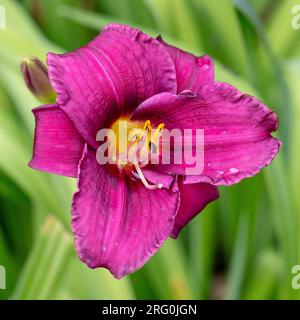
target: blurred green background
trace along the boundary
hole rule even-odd
[[[298,138],[300,134],[300,31],[292,28],[293,8],[299,1],[281,0],[37,0],[0,0],[6,11],[7,28],[0,32],[0,265],[6,266],[7,290],[0,290],[0,298],[5,299],[258,299],[300,299],[300,291],[292,288],[292,266],[300,263],[300,154]],[[39,104],[23,85],[19,67],[20,60],[27,56],[36,56],[43,60],[47,51],[63,52],[82,46],[94,37],[101,28],[109,22],[120,22],[139,27],[154,36],[161,34],[166,40],[198,55],[208,53],[216,59],[216,79],[228,82],[249,93],[257,96],[279,114],[280,124],[278,135],[284,142],[282,150],[272,165],[252,179],[247,179],[235,186],[221,188],[221,197],[188,225],[178,240],[169,239],[159,252],[138,272],[121,280],[116,280],[105,270],[89,270],[75,255],[70,228],[70,206],[76,180],[34,171],[27,167],[32,151],[34,120],[30,110]]]

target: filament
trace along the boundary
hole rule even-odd
[[[136,170],[137,174],[144,185],[147,188],[151,190],[160,189],[164,186],[163,185],[162,183],[154,184],[149,184],[144,175],[142,171],[138,165],[139,164],[134,163],[134,166]]]

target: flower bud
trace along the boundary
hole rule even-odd
[[[43,103],[51,103],[55,102],[56,95],[51,85],[48,75],[47,67],[38,59],[34,57],[28,57],[23,59],[20,66],[23,77],[27,87],[32,93],[35,97]]]

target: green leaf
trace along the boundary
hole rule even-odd
[[[251,271],[251,275],[249,279],[249,284],[246,288],[246,292],[243,296],[243,299],[252,300],[260,300],[269,299],[274,295],[276,287],[278,283],[280,272],[281,267],[282,269],[282,262],[280,256],[272,250],[265,250],[260,252],[254,263]]]
[[[189,247],[190,251],[189,255],[190,257],[188,261],[193,292],[193,296],[202,299],[206,299],[210,298],[210,289],[213,277],[214,257],[217,242],[216,209],[216,205],[211,204],[194,219],[191,222],[188,227],[189,232],[187,235],[189,243]]]
[[[143,0],[116,0],[112,1],[102,0],[96,0],[97,6],[99,10],[103,15],[112,17],[120,19],[125,19],[131,23],[131,24],[135,23],[142,24],[146,26],[153,27],[154,25],[154,19],[145,5]],[[114,22],[114,19],[110,20]]]
[[[246,47],[236,13],[232,1],[224,0],[219,0],[217,6],[214,1],[208,0],[197,1],[199,0],[193,0],[192,2],[200,18],[199,21],[199,27],[196,31],[201,34],[203,45],[203,49],[209,54],[216,58],[234,71],[240,75],[247,76],[249,69]]]
[[[84,45],[93,35],[90,31],[83,27],[68,20],[63,19],[59,14],[59,7],[62,5],[72,5],[80,7],[89,7],[86,3],[80,0],[42,0],[44,1],[36,0],[26,0],[27,6],[34,16],[36,20],[49,39],[56,43],[60,46],[70,50],[72,50]],[[76,37],[72,36],[76,33]]]
[[[150,278],[152,284],[157,293],[163,299],[192,299],[192,294],[190,280],[188,274],[187,264],[181,242],[170,239],[169,238],[151,260],[144,266]]]
[[[228,273],[228,285],[226,295],[226,299],[234,300],[235,299],[240,299],[241,295],[242,287],[246,271],[247,259],[249,255],[249,250],[248,252],[249,245],[248,240],[249,242],[249,214],[246,212],[242,212],[239,223],[237,236],[235,240],[235,245]]]
[[[135,299],[134,291],[130,279],[126,277],[120,280],[115,279],[109,272],[108,270],[102,269],[90,269],[81,261],[77,258],[72,258],[68,269],[68,273],[63,282],[62,287],[67,289],[73,295],[78,299],[113,299],[111,300],[122,299],[126,300]]]
[[[295,30],[292,26],[292,20],[296,15],[299,11],[293,14],[292,13],[292,9],[297,5],[299,5],[299,1],[295,0],[285,0],[281,1],[277,9],[273,15],[267,29],[268,35],[272,46],[274,50],[278,55],[287,57],[290,56],[298,45],[300,39],[300,35],[299,30]]]
[[[187,1],[183,0],[145,0],[145,2],[148,6],[154,17],[155,18],[158,29],[188,45],[198,49],[202,48],[201,47],[201,40],[198,33],[197,29],[197,25],[194,13],[189,5]],[[174,17],[176,17],[180,15],[180,19],[177,19],[175,24],[174,21]]]
[[[73,253],[72,239],[67,233],[59,221],[52,216],[47,218],[47,219],[38,237],[22,272],[14,293],[13,292],[12,298],[26,300],[32,299],[36,300],[41,299],[53,299],[57,290],[59,290],[61,280],[67,271],[67,265]]]

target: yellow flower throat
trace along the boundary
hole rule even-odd
[[[155,189],[164,187],[161,183],[157,184],[149,184],[144,175],[141,169],[151,162],[151,159],[157,158],[159,155],[159,143],[164,127],[163,123],[160,124],[154,129],[149,119],[145,122],[127,120],[126,118],[120,118],[111,126],[112,134],[108,137],[110,142],[111,150],[115,150],[110,154],[111,159],[119,168],[131,173],[134,177],[139,178],[144,185],[149,189]]]

